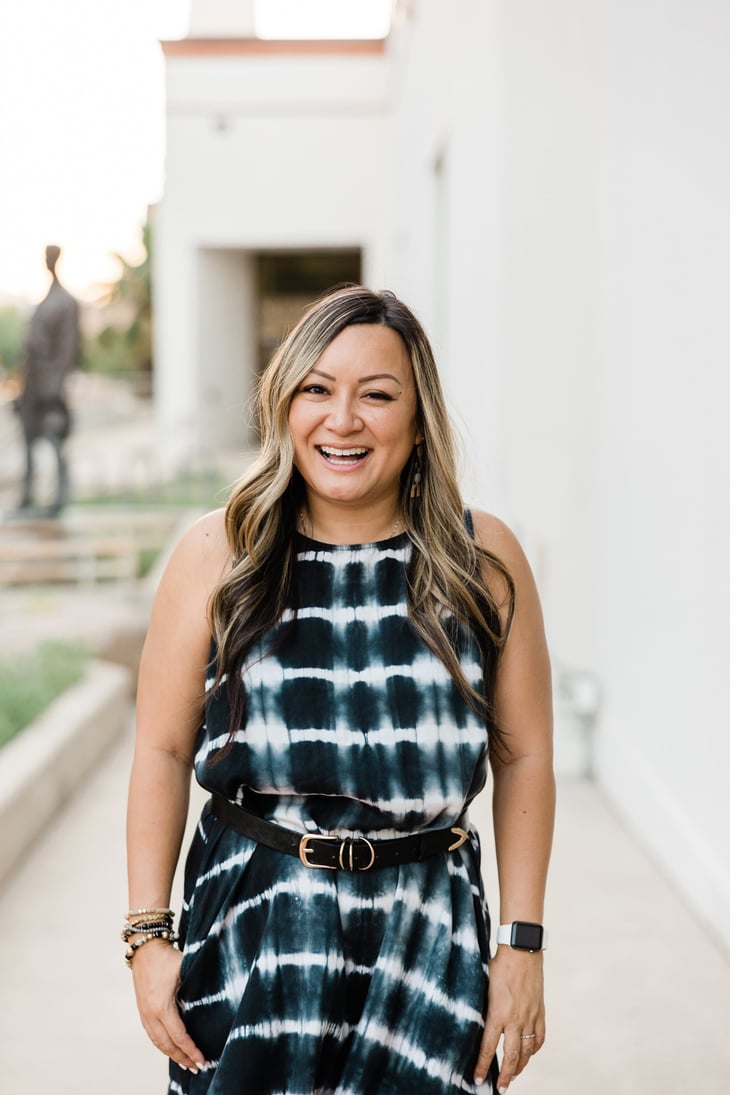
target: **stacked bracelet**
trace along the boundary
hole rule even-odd
[[[154,907],[130,910],[127,914],[121,933],[122,941],[128,944],[125,959],[127,966],[131,968],[134,955],[137,950],[146,943],[154,939],[160,939],[172,945],[180,938],[173,928],[174,912],[168,908],[158,908]]]
[[[127,913],[126,918],[128,920],[140,917],[145,917],[151,915],[158,915],[173,918],[175,914],[173,910],[167,907],[163,908],[159,907],[145,907],[140,909],[131,910]]]

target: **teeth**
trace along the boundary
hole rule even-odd
[[[326,455],[337,457],[356,456],[366,455],[368,450],[363,448],[358,448],[338,449],[326,446],[319,446],[320,450]]]

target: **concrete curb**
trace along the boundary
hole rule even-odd
[[[92,660],[82,681],[61,695],[32,723],[0,751],[0,884],[5,879],[22,857],[28,847],[52,820],[64,803],[94,767],[100,757],[128,724],[130,713],[130,671],[123,666]]]

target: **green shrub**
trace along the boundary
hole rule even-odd
[[[231,491],[231,484],[217,470],[183,472],[174,479],[166,482],[155,482],[137,487],[129,487],[113,492],[108,492],[75,499],[75,504],[82,506],[131,506],[142,509],[148,508],[159,509],[198,506],[207,510],[224,506]]]
[[[49,641],[42,644],[33,652],[0,662],[0,748],[4,745],[35,718],[61,693],[81,679],[89,656],[88,650],[82,644]]]
[[[146,577],[150,572],[156,561],[160,553],[160,549],[153,547],[145,547],[140,550],[138,558],[136,577],[141,578]]]

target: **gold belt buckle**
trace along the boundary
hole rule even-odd
[[[339,869],[352,871],[356,870],[365,871],[371,869],[375,862],[375,850],[372,844],[366,837],[348,837],[342,838],[335,836],[311,834],[307,834],[301,837],[299,844],[299,857],[304,866],[310,869],[326,869],[337,870],[337,864],[319,864],[315,862],[311,862],[309,858],[316,850],[310,847],[309,842],[313,840],[323,840],[340,842],[338,858]],[[364,867],[354,867],[354,844],[358,841],[364,843],[370,851],[370,860]]]
[[[311,869],[329,869],[336,870],[338,866],[334,865],[313,863],[309,861],[308,856],[314,853],[315,849],[309,848],[309,841],[314,840],[340,841],[340,837],[314,834],[307,834],[301,837],[299,844],[299,857],[303,865]]]

